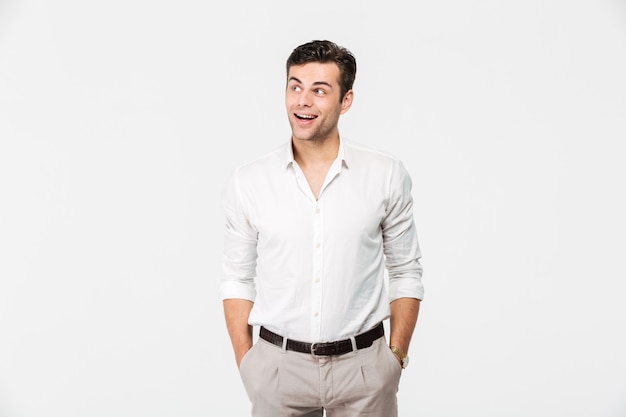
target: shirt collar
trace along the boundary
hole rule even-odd
[[[286,169],[295,163],[293,152],[292,141],[290,140],[285,147],[285,156],[284,165]],[[343,166],[349,169],[348,158],[346,155],[346,149],[344,145],[344,140],[340,139],[338,153],[336,160],[341,161]]]
[[[294,165],[295,161],[293,153],[292,140],[291,140],[286,144],[285,149],[285,157],[284,164],[286,170],[290,165]]]

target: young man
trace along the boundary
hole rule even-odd
[[[338,118],[350,109],[354,96],[352,88],[356,73],[356,61],[348,50],[328,41],[314,41],[295,48],[287,61],[286,107],[292,131],[291,140],[283,147],[236,170],[223,194],[226,221],[223,264],[224,276],[221,289],[227,326],[242,379],[251,403],[253,417],[316,416],[341,417],[373,416],[390,417],[397,415],[396,394],[401,373],[408,360],[407,354],[423,294],[419,249],[412,213],[411,181],[401,162],[393,157],[344,140],[338,133]],[[389,346],[381,322],[390,317]],[[253,326],[260,326],[258,342],[253,345]],[[386,266],[389,278],[387,290],[384,275]]]

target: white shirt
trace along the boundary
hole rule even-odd
[[[419,262],[420,254],[412,211],[411,180],[401,162],[392,156],[341,139],[337,159],[329,169],[317,201],[314,196],[302,171],[294,159],[291,142],[268,154],[236,169],[223,193],[223,202],[226,220],[221,295],[223,299],[235,298],[251,300],[254,304],[249,319],[249,325],[261,325],[278,334],[298,341],[319,342],[340,340],[363,332],[390,316],[389,302],[402,297],[423,299],[422,268]],[[385,263],[389,273],[386,282]]]

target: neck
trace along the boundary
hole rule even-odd
[[[338,135],[322,141],[313,141],[292,139],[292,143],[294,158],[301,167],[324,164],[330,164],[337,158],[339,147],[339,137]]]

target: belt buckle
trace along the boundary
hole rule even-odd
[[[339,343],[337,340],[336,342],[312,343],[311,348],[311,353],[316,356],[329,356],[337,354],[337,350]],[[318,352],[319,349],[319,354]]]
[[[312,343],[311,346],[311,353],[315,356],[328,356],[330,355],[327,350],[328,346],[328,343]],[[319,352],[318,354],[318,350],[319,348]]]

